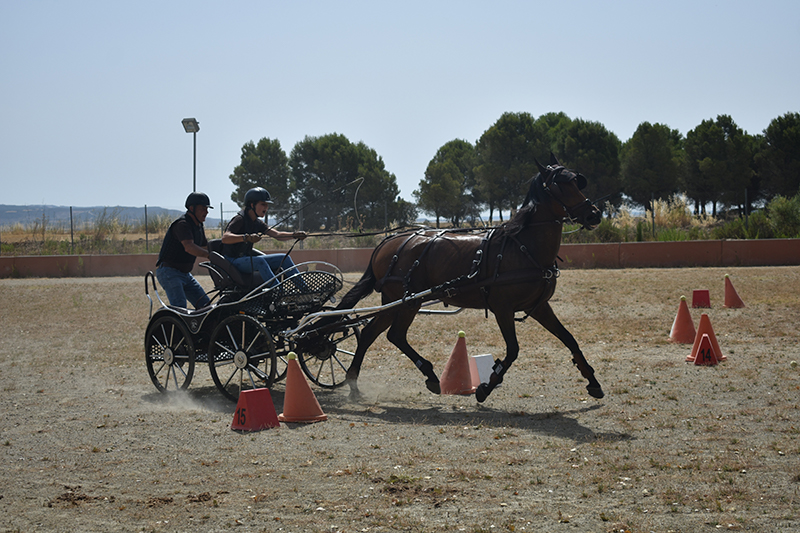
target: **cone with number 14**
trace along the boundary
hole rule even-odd
[[[723,355],[718,343],[709,318],[707,314],[703,313],[701,316],[696,335],[690,355],[686,357],[686,362],[695,362],[699,352],[700,346],[703,340],[703,336],[706,335],[709,341],[718,361],[725,361],[727,358]]]

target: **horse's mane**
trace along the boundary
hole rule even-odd
[[[536,211],[543,198],[544,190],[543,183],[543,179],[540,173],[531,180],[531,184],[528,192],[521,206],[516,213],[502,228],[502,232],[510,236],[519,233],[528,223],[529,219]]]

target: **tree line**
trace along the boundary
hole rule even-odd
[[[236,188],[230,197],[240,205],[247,189],[257,186],[266,187],[275,199],[272,216],[289,220],[307,230],[377,228],[413,222],[421,211],[456,226],[475,223],[481,212],[488,211],[491,225],[496,212],[502,223],[504,211],[514,211],[524,197],[528,182],[536,173],[536,161],[547,162],[552,151],[563,164],[588,176],[587,197],[618,207],[625,201],[651,210],[653,201],[665,201],[682,192],[691,202],[697,215],[734,210],[741,214],[778,196],[793,197],[800,188],[800,114],[791,112],[772,120],[762,134],[751,135],[739,128],[729,115],[703,121],[685,136],[663,124],[642,122],[629,140],[623,143],[600,123],[568,117],[565,113],[549,113],[536,118],[525,112],[504,114],[473,143],[458,138],[446,143],[434,154],[414,194],[415,204],[400,198],[396,177],[386,169],[381,156],[362,142],[352,143],[342,134],[307,137],[295,145],[288,157],[277,140],[264,138],[257,143],[249,142],[242,147],[241,162],[229,177]]]
[[[399,190],[395,175],[386,170],[383,160],[377,153],[362,142],[352,143],[343,135],[335,133],[318,137],[306,137],[295,145],[288,157],[277,139],[262,138],[258,143],[248,142],[242,147],[240,164],[236,166],[230,178],[236,188],[230,198],[241,206],[246,192],[253,187],[265,187],[270,193],[274,202],[270,210],[270,216],[291,225],[309,230],[329,229],[382,228],[395,221],[406,222],[415,220],[417,213],[415,206],[399,197]]]

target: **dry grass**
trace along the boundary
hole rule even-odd
[[[42,234],[32,235],[30,231],[2,232],[2,254],[9,255],[121,254],[148,253],[158,253],[165,235],[164,230],[147,234],[143,232],[117,232],[99,233],[92,231],[77,231],[72,235],[67,231],[48,231],[42,239]],[[294,245],[296,249],[373,248],[384,238],[384,234],[349,232],[343,232],[336,235],[311,236],[301,243],[295,245],[294,241],[278,241],[267,237],[257,244],[256,248],[267,251],[272,250],[287,250]],[[217,228],[206,228],[205,232],[208,240],[221,238],[222,230]]]
[[[766,268],[563,271],[552,306],[580,343],[608,395],[601,401],[590,399],[563,346],[530,320],[518,326],[523,352],[501,386],[480,406],[471,397],[433,396],[425,390],[422,376],[381,337],[367,356],[360,383],[367,399],[352,403],[343,391],[313,390],[330,420],[312,425],[291,425],[250,435],[229,430],[234,406],[222,400],[204,369],[199,369],[188,394],[168,399],[155,392],[143,365],[142,342],[148,309],[139,278],[2,280],[0,368],[4,484],[0,520],[5,530],[216,531],[232,528],[244,531],[702,531],[707,530],[794,531],[800,527],[799,369],[788,364],[800,358],[796,325],[800,322],[800,267]],[[411,343],[441,371],[460,329],[466,331],[469,353],[501,354],[504,346],[492,319],[475,309],[450,317],[419,317],[411,331]],[[667,342],[680,297],[697,288],[710,288],[713,308],[706,310],[728,361],[716,367],[696,367],[683,362],[690,347]],[[722,308],[724,273],[729,273],[747,308],[733,311]],[[272,390],[277,411],[282,410],[283,384]]]

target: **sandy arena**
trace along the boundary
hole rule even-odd
[[[157,392],[145,370],[143,342],[149,311],[142,278],[0,279],[0,381],[2,385],[0,435],[3,481],[0,485],[0,531],[146,531],[490,532],[495,531],[601,532],[800,531],[800,371],[799,362],[800,266],[716,269],[563,270],[552,305],[562,321],[576,337],[607,395],[601,400],[591,399],[565,348],[531,319],[517,325],[522,354],[503,382],[482,405],[469,396],[435,396],[426,390],[422,374],[382,336],[367,355],[359,384],[367,399],[351,402],[345,390],[312,389],[329,420],[311,425],[290,424],[257,433],[230,430],[235,407],[215,389],[207,368],[199,365],[188,393],[166,396]],[[469,354],[503,355],[504,346],[495,322],[478,309],[450,317],[420,316],[410,330],[410,342],[441,371],[461,330],[465,331]],[[684,362],[692,346],[667,341],[681,295],[709,288],[712,308],[690,310],[695,324],[706,311],[727,361],[710,368]],[[743,310],[722,307],[726,272],[746,305]],[[284,383],[271,390],[277,412],[282,412]],[[362,305],[378,302],[375,294]]]

